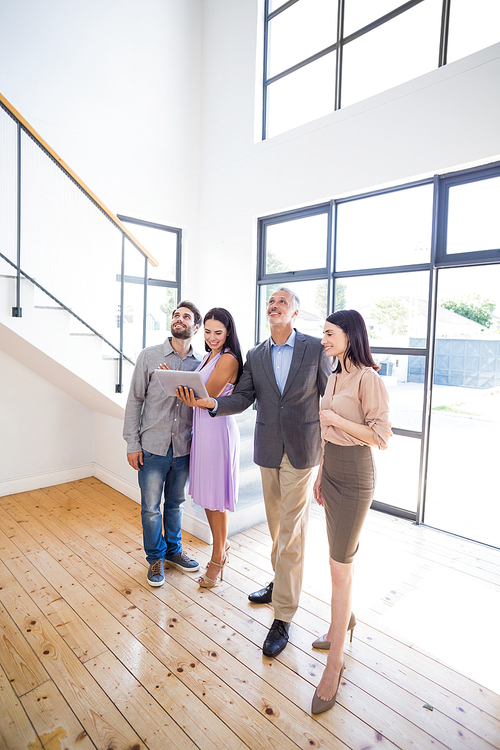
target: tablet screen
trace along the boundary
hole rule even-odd
[[[200,398],[208,398],[209,396],[204,383],[199,372],[190,371],[170,370],[156,369],[155,373],[166,396],[176,396],[176,389],[180,386],[188,387],[194,391],[195,397]]]

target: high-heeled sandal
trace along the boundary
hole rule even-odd
[[[330,650],[330,641],[327,641],[325,634],[312,643],[312,647],[323,650]],[[352,642],[354,629],[357,623],[356,618],[353,612],[351,613],[347,629],[347,632],[350,632],[350,642]]]
[[[333,707],[336,701],[337,697],[338,691],[343,673],[346,667],[345,662],[340,671],[337,688],[333,697],[329,700],[324,700],[319,697],[317,693],[317,687],[312,700],[311,711],[313,715],[321,713]]]
[[[217,575],[215,579],[210,577],[205,573],[198,578],[197,581],[200,587],[205,588],[211,588],[217,585],[219,581]],[[230,544],[226,542],[224,563],[218,563],[212,560],[211,559],[207,565],[207,571],[210,564],[212,564],[220,568],[220,581],[223,582],[223,570],[229,559],[229,554]]]
[[[224,552],[225,554],[224,564],[228,563],[229,557],[229,551],[231,547],[230,543],[227,540]],[[212,560],[210,560],[206,565],[207,570],[210,564],[211,564]]]

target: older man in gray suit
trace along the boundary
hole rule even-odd
[[[270,338],[248,352],[243,373],[232,395],[217,399],[207,399],[203,405],[208,407],[212,416],[240,413],[257,400],[257,414],[254,441],[254,460],[260,466],[267,519],[272,539],[271,559],[275,577],[267,587],[248,596],[253,603],[273,603],[275,619],[263,645],[263,654],[272,657],[277,656],[287,646],[290,623],[298,607],[302,583],[306,533],[309,513],[313,469],[320,463],[321,445],[319,415],[319,401],[324,392],[331,368],[319,339],[301,333],[292,327],[299,310],[299,299],[291,289],[282,288],[275,291],[268,302],[267,315],[271,332]]]

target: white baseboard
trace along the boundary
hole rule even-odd
[[[140,504],[141,502],[139,485],[134,485],[99,465],[95,464],[94,469],[93,476]],[[190,513],[189,504],[189,496],[187,496],[183,515],[182,528],[188,533],[207,543],[211,543],[211,533],[208,524],[204,515],[200,517]]]
[[[92,463],[76,467],[8,480],[0,482],[0,496],[26,492],[93,476],[140,504],[140,491],[138,486],[131,483],[98,464]],[[191,510],[188,495],[184,509],[182,527],[186,532],[209,544],[211,543],[211,533],[205,516]],[[265,517],[262,502],[239,513],[230,514],[229,535],[237,533],[264,521]]]
[[[0,482],[0,496],[2,496],[30,491],[77,480],[84,478],[94,476],[94,464],[90,463],[85,465],[39,474],[7,480]]]
[[[139,504],[141,503],[140,490],[137,484],[133,484],[103,467],[97,464],[93,464],[93,476],[128,497],[132,499]]]
[[[189,501],[187,498],[184,508],[182,520],[182,529],[193,536],[208,544],[212,542],[211,532],[206,519],[198,517],[195,515],[191,515],[187,506]]]

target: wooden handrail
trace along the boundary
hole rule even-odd
[[[10,103],[0,92],[0,101],[19,123],[43,148],[54,160],[80,187],[91,199],[129,239],[148,259],[152,266],[156,267],[160,264],[134,236],[129,230],[102,202],[83,182],[73,171],[44,140],[25,119]]]

